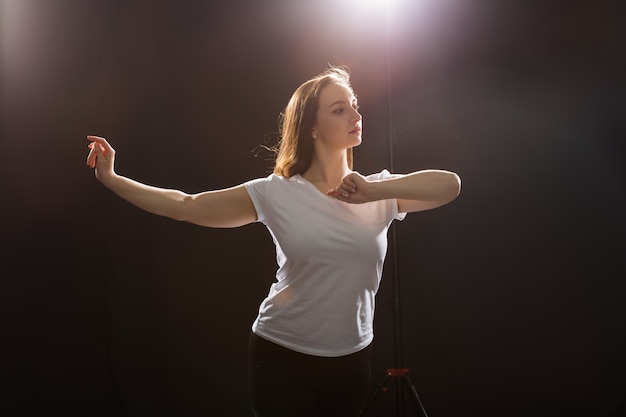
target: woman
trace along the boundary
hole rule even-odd
[[[369,389],[375,294],[378,288],[387,247],[387,230],[393,219],[403,219],[406,213],[436,208],[455,199],[460,191],[460,179],[455,173],[439,170],[424,170],[405,175],[393,175],[384,170],[366,177],[352,170],[352,148],[361,144],[362,121],[347,69],[330,66],[326,71],[302,84],[293,94],[283,114],[280,142],[273,174],[231,188],[192,194],[149,186],[116,174],[114,170],[115,151],[104,138],[88,135],[90,151],[86,161],[102,183],[125,200],[151,213],[208,227],[237,227],[256,222],[264,223],[274,239],[279,267],[276,277],[252,327],[249,345],[249,388],[255,416],[357,416]]]

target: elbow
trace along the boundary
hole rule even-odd
[[[461,189],[461,179],[456,173],[450,172],[448,178],[446,190],[447,202],[450,202],[456,199],[460,195]]]
[[[452,173],[454,186],[453,185],[454,191],[454,198],[458,197],[460,195],[461,189],[461,180],[460,176],[455,173]]]
[[[193,222],[190,216],[191,208],[193,204],[194,200],[193,196],[187,195],[181,199],[177,202],[173,211],[170,216],[173,220],[184,222]]]

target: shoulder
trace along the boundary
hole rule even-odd
[[[287,191],[297,178],[293,177],[284,177],[272,173],[266,177],[253,179],[244,183],[245,188],[252,197],[264,198],[270,195],[275,196]]]
[[[244,183],[244,186],[248,189],[260,189],[264,187],[267,187],[273,184],[282,183],[289,179],[272,173],[266,177],[263,177],[250,180]]]

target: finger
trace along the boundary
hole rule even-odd
[[[102,158],[103,160],[107,159],[104,153],[103,147],[98,143],[94,142],[92,142],[94,145],[91,150],[88,156],[88,161],[90,166],[93,168],[95,167],[97,162],[98,158]]]
[[[106,139],[97,136],[89,135],[88,134],[87,139],[90,141],[89,146],[91,146],[93,147],[96,142],[101,141]]]
[[[113,149],[106,139],[102,137],[90,135],[86,137],[92,141],[98,144],[102,147],[104,152],[112,151]]]
[[[328,190],[326,194],[331,197],[336,199],[340,199],[344,198],[343,193],[342,193],[336,188],[334,189]]]
[[[345,194],[346,193],[351,194],[356,192],[356,188],[351,185],[347,184],[342,184],[338,187],[338,191]]]
[[[88,155],[86,164],[92,168],[96,167],[95,166],[96,154],[94,150],[95,149],[91,149]]]
[[[101,147],[97,146],[99,141],[103,140],[105,139],[97,136],[89,135],[88,134],[87,138],[90,142],[88,145],[89,149],[91,149],[90,153],[88,158],[91,158],[91,163],[92,167],[95,166],[95,160],[97,155],[100,148]]]
[[[94,159],[96,160],[99,158],[101,158],[103,160],[108,160],[107,155],[103,146],[98,143],[95,143],[94,149],[95,155]]]
[[[346,200],[346,199],[350,198],[350,193],[349,191],[339,187],[338,186],[335,190],[336,197],[342,200]]]
[[[344,191],[345,191],[352,194],[353,192],[354,194],[357,190],[357,187],[355,183],[349,181],[345,181],[337,187]]]
[[[90,150],[87,157],[86,162],[87,165],[93,168],[93,160],[95,157],[93,147],[94,149],[94,142],[90,142],[88,145],[88,147]]]
[[[356,183],[352,176],[353,174],[350,175],[345,177],[344,179],[344,183],[352,188],[356,188]]]
[[[91,135],[90,135],[86,138],[96,145],[96,144],[99,145],[100,149],[99,155],[110,155],[114,153],[113,149],[105,138],[97,136]]]

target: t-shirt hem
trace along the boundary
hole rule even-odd
[[[362,350],[369,346],[373,340],[373,336],[356,346],[344,349],[337,350],[337,349],[330,350],[320,349],[313,349],[290,343],[275,338],[263,332],[261,328],[255,327],[252,331],[258,336],[271,342],[296,352],[313,356],[324,357],[338,357],[353,354]]]

